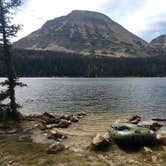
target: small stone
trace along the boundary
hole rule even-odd
[[[151,149],[148,147],[144,147],[144,150],[146,154],[151,154],[153,152],[152,149]]]
[[[40,123],[35,126],[41,130],[46,130],[47,128],[45,124],[44,123]]]
[[[7,133],[9,134],[13,134],[17,133],[17,130],[15,129],[11,129],[13,130],[8,130]]]
[[[162,148],[165,152],[166,150],[166,146],[162,146]]]
[[[74,115],[71,115],[65,114],[61,116],[61,120],[62,119],[69,121],[70,121],[73,116]]]
[[[55,118],[52,114],[45,112],[44,111],[43,116],[45,116],[49,118]]]
[[[50,129],[55,128],[59,126],[58,124],[50,124],[45,126],[47,127],[45,128]]]
[[[61,119],[58,125],[58,127],[63,128],[67,128],[71,123],[71,121],[66,121],[68,120]]]
[[[157,156],[153,156],[155,155],[151,156],[152,163],[153,161],[154,163],[157,162]]]
[[[23,129],[22,133],[27,134],[33,133],[32,132],[32,128],[26,128],[24,129]]]
[[[111,137],[109,133],[107,131],[103,136],[105,140],[107,140],[109,143],[111,141]]]
[[[77,113],[76,117],[77,115],[77,118],[81,119],[86,116],[86,113],[82,112],[78,113]]]
[[[71,122],[78,122],[80,120],[75,116],[74,115],[71,119]]]
[[[87,160],[91,162],[94,162],[96,159],[96,157],[92,156],[88,156]]]
[[[131,117],[130,116],[129,121],[130,123],[137,124],[141,121],[141,117],[137,115],[135,115]]]
[[[135,162],[135,160],[131,159],[127,162],[130,164],[136,163]]]
[[[55,154],[61,151],[64,151],[65,150],[65,146],[62,144],[57,142],[57,143],[52,144],[48,149],[47,152],[49,154]]]
[[[58,130],[50,130],[47,135],[47,138],[50,139],[58,140],[61,139],[65,139],[68,137],[62,133],[57,131]]]

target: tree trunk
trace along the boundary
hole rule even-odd
[[[1,13],[0,11],[1,17],[2,32],[3,38],[3,48],[5,61],[7,68],[8,85],[9,90],[10,106],[9,105],[10,109],[11,110],[9,110],[12,116],[15,116],[13,117],[11,118],[18,118],[16,117],[17,115],[16,103],[15,98],[15,81],[14,70],[12,66],[12,57],[11,50],[9,42],[7,38],[6,27],[6,23],[4,11],[3,6],[2,0],[0,0],[0,5]]]

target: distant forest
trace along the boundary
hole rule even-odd
[[[105,57],[90,55],[92,56],[83,56],[76,54],[59,52],[45,51],[21,50],[15,50],[14,53],[15,54],[14,61],[15,68],[18,76],[21,77],[114,77],[137,76],[141,77],[145,76],[149,77],[160,76],[166,76],[166,55],[162,55],[157,57],[137,58],[123,58]],[[2,77],[6,76],[5,68],[2,62],[0,64],[0,76]]]

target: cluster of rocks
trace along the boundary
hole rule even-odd
[[[83,113],[78,113],[75,115],[71,114],[55,115],[46,112],[42,114],[42,115],[34,117],[35,116],[28,116],[28,120],[33,121],[33,120],[36,121],[36,120],[39,121],[39,125],[38,123],[35,127],[37,127],[41,130],[45,130],[43,131],[47,133],[47,139],[55,140],[54,141],[54,143],[50,145],[50,146],[47,151],[48,154],[55,154],[61,151],[65,150],[65,146],[60,142],[68,137],[68,136],[62,132],[58,131],[57,128],[67,128],[73,123],[79,122],[79,120],[86,116],[86,114],[82,112]]]
[[[155,131],[158,131],[163,125],[161,122],[154,119],[145,121],[142,121],[140,116],[136,115],[133,116],[128,119],[129,124],[130,123],[135,124],[142,127],[148,128]]]
[[[40,116],[40,120],[43,126],[43,129],[59,128],[66,128],[70,126],[73,121],[74,123],[79,121],[81,119],[87,114],[83,113],[79,113],[75,115],[71,114],[70,114],[54,115],[46,112],[44,113]]]

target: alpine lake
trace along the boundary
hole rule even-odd
[[[111,145],[110,149],[106,151],[95,151],[89,150],[88,146],[91,142],[92,138],[98,133],[105,133],[115,121],[125,119],[133,115],[137,115],[141,116],[142,120],[149,120],[153,118],[166,118],[166,78],[132,78],[127,78],[21,78],[22,82],[27,84],[29,86],[16,89],[16,95],[17,101],[23,106],[20,110],[21,113],[27,115],[35,114],[37,115],[46,112],[59,115],[64,114],[75,114],[83,112],[87,115],[76,123],[72,123],[68,128],[57,130],[68,135],[68,138],[62,141],[66,148],[65,151],[55,154],[47,154],[46,151],[51,142],[42,138],[38,133],[38,129],[33,135],[33,142],[29,141],[18,141],[18,135],[0,135],[0,165],[22,166],[26,165],[43,166],[47,165],[52,166],[54,165],[59,166],[124,166],[132,165],[137,166],[141,165],[148,166],[166,166],[166,145],[158,145],[151,147],[149,151],[144,146],[138,150],[126,150],[119,148],[116,144]],[[36,122],[29,121],[22,124],[25,128],[30,128],[35,126]],[[164,126],[162,130],[166,130]],[[5,78],[1,78],[2,81]]]

